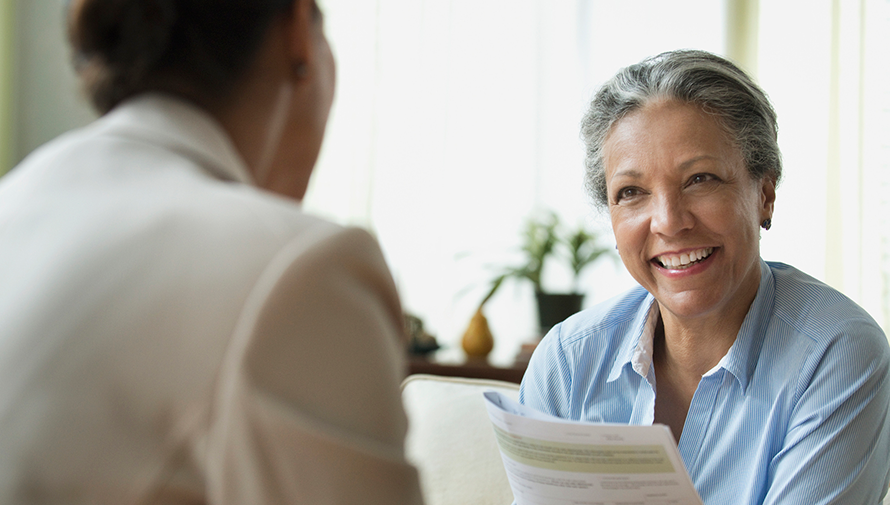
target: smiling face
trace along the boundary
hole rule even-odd
[[[611,220],[621,258],[633,277],[656,298],[664,315],[687,321],[699,318],[712,318],[716,322],[745,316],[759,286],[759,223],[771,216],[775,193],[771,179],[755,180],[749,175],[741,154],[715,120],[695,106],[673,100],[654,101],[626,116],[613,126],[604,145],[604,159]]]

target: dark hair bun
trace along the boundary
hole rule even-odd
[[[74,64],[93,103],[101,113],[106,112],[126,98],[145,91],[162,91],[214,99],[225,95],[252,59],[274,15],[291,6],[294,0],[72,0],[68,12],[69,37],[74,53]]]
[[[152,70],[156,69],[168,51],[177,17],[177,7],[174,0],[83,0],[72,5],[69,15],[69,37],[74,50],[75,66],[83,78],[97,107],[104,112],[122,99],[115,91],[134,86],[143,81]]]
[[[81,3],[80,11],[74,15],[77,23],[72,25],[71,35],[72,43],[80,58],[101,57],[108,65],[120,65],[127,66],[135,64],[147,67],[155,63],[165,51],[176,16],[176,7],[173,0],[86,0]]]

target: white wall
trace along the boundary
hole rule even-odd
[[[340,70],[336,101],[322,155],[306,201],[306,209],[374,229],[392,266],[406,309],[420,316],[440,342],[456,346],[497,267],[515,264],[525,219],[537,210],[554,209],[570,227],[585,222],[611,238],[607,220],[592,209],[583,188],[583,146],[579,138],[579,124],[593,90],[620,68],[669,49],[696,48],[724,52],[725,3],[711,0],[630,0],[621,2],[581,0],[363,0],[359,2],[325,0],[327,28]],[[496,341],[494,361],[511,361],[521,343],[536,338],[536,310],[530,284],[508,282],[485,308]],[[633,286],[632,279],[617,262],[605,261],[586,272],[583,281],[588,306]],[[545,289],[569,291],[568,272],[553,268],[545,271]]]

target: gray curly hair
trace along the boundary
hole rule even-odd
[[[604,143],[614,124],[631,112],[659,99],[675,99],[695,105],[715,118],[741,152],[751,177],[757,180],[769,176],[778,184],[782,169],[781,155],[777,142],[777,123],[776,114],[765,93],[740,69],[728,60],[704,51],[692,50],[679,50],[660,54],[623,69],[601,87],[594,97],[582,122],[581,134],[586,146],[586,186],[590,195],[601,208],[609,208],[603,154]]]

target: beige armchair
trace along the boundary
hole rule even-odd
[[[411,375],[402,383],[402,396],[409,422],[409,428],[406,444],[408,459],[417,466],[426,505],[511,505],[513,497],[482,396],[483,391],[496,390],[514,398],[518,397],[518,385],[500,381],[443,377],[428,375]]]

